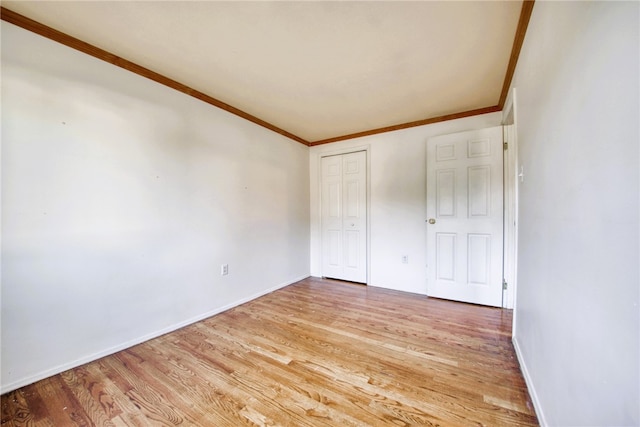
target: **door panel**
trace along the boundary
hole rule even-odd
[[[456,234],[452,233],[436,233],[436,276],[437,280],[455,282],[455,260],[457,251],[456,248]]]
[[[323,274],[330,277],[341,274],[343,267],[343,241],[342,218],[343,205],[342,188],[342,159],[335,157],[322,158],[322,228],[323,250]]]
[[[328,247],[328,267],[333,268],[339,268],[341,264],[342,252],[342,238],[340,230],[328,230],[326,234],[328,238],[326,243]]]
[[[437,297],[493,306],[502,306],[502,205],[502,132],[501,127],[480,130],[430,138],[427,143],[427,216],[433,223],[427,222],[427,241],[428,295]]]
[[[345,280],[366,283],[366,219],[366,151],[321,158],[322,171],[321,200],[322,230],[323,276]]]
[[[436,204],[438,217],[455,217],[455,210],[456,206],[455,199],[455,185],[456,177],[454,169],[447,169],[443,170],[438,170],[436,176],[437,181],[436,184]]]
[[[470,284],[481,285],[489,285],[489,277],[491,253],[490,254],[491,240],[491,236],[486,234],[468,234],[468,246],[467,250],[468,256],[468,268],[467,270],[468,280]]]
[[[345,233],[346,258],[345,263],[345,267],[353,269],[357,269],[359,266],[359,243],[360,239],[359,232],[360,231],[348,230]]]
[[[335,219],[340,219],[342,210],[341,205],[342,201],[341,192],[341,186],[339,182],[333,182],[328,185],[328,190],[329,216]]]
[[[359,185],[359,181],[348,181],[346,184],[346,214],[347,218],[351,218],[356,219],[360,217],[359,207],[359,194],[360,190]]]
[[[469,217],[488,217],[490,214],[490,201],[491,197],[490,190],[490,166],[482,166],[472,167],[468,168],[468,182],[467,186],[468,190],[468,197]]]

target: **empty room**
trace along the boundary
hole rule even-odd
[[[2,426],[640,426],[640,3],[634,1],[3,1],[1,7],[1,164],[0,385]]]

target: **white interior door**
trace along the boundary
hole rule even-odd
[[[503,208],[503,179],[502,162],[503,156],[502,127],[491,128],[435,137],[427,141],[427,240],[428,296],[493,306],[502,306]]]
[[[321,209],[322,231],[322,275],[327,277],[357,282],[366,283],[366,222],[367,218],[366,205],[366,151],[325,157],[321,161]]]

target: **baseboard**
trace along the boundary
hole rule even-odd
[[[539,425],[542,427],[546,427],[549,425],[546,421],[540,402],[531,377],[528,369],[523,357],[516,337],[512,337],[512,341],[519,364],[524,378],[527,386],[528,391],[531,397],[535,412],[538,419]]]
[[[277,285],[260,292],[194,317],[154,332],[112,347],[41,372],[36,374],[13,382],[0,387],[0,394],[3,394],[63,372],[94,361],[158,337],[228,310],[290,285],[306,278],[310,276],[306,275]]]

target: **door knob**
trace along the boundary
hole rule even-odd
[[[436,222],[437,221],[433,218],[429,218],[431,219],[428,219],[428,223],[431,224],[435,224]]]

